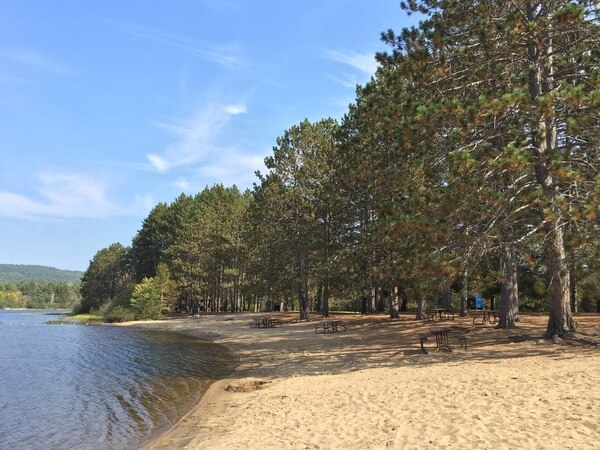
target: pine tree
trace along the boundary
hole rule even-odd
[[[465,2],[444,0],[412,2],[404,7],[425,14],[427,18],[418,29],[406,30],[398,37],[389,31],[384,37],[395,49],[382,60],[409,74],[424,102],[413,113],[437,139],[437,146],[448,165],[448,186],[456,205],[455,226],[470,233],[471,248],[504,249],[504,268],[508,270],[517,265],[508,263],[516,245],[538,236],[542,237],[552,300],[546,337],[563,336],[575,328],[570,309],[569,268],[566,262],[564,237],[566,224],[573,220],[586,220],[580,212],[593,196],[594,182],[598,175],[597,157],[598,147],[598,16],[592,2],[554,1],[521,1],[513,2],[487,1]]]

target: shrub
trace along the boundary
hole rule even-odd
[[[519,310],[522,312],[545,312],[549,311],[550,306],[550,302],[549,298],[534,298],[526,296],[519,296]]]
[[[154,320],[163,318],[162,311],[165,309],[166,305],[160,293],[154,286],[153,279],[149,278],[144,278],[141,283],[135,286],[130,302],[134,311],[136,319],[140,320],[149,319]]]
[[[125,307],[120,305],[114,306],[111,305],[104,310],[103,316],[104,320],[109,323],[114,323],[130,321],[134,320],[135,316],[133,312],[129,309]]]
[[[597,304],[600,300],[594,300],[588,297],[584,297],[581,302],[581,311],[584,312],[597,312]]]

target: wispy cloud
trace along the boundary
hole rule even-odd
[[[211,159],[210,163],[197,167],[192,176],[180,177],[173,183],[177,188],[186,193],[192,193],[201,191],[205,186],[220,183],[226,186],[230,186],[235,185],[242,190],[251,187],[253,183],[257,181],[255,173],[258,170],[264,173],[266,169],[264,165],[264,156],[245,152],[238,149],[230,149]]]
[[[266,169],[264,163],[264,154],[259,155],[252,153],[246,153],[239,150],[231,150],[216,158],[210,163],[199,168],[199,173],[203,179],[208,180],[213,183],[219,182],[228,185],[236,185],[241,188],[250,187],[257,179],[254,173],[258,170],[265,174]]]
[[[194,185],[194,182],[188,179],[183,177],[179,177],[173,184],[182,191],[185,192],[189,192],[193,190],[197,191],[200,189]]]
[[[159,154],[153,153],[147,155],[147,159],[155,170],[162,172],[178,167],[194,165],[204,162],[208,157],[221,151],[223,145],[219,142],[223,137],[224,131],[230,124],[233,116],[245,113],[247,108],[242,104],[229,104],[223,105],[215,103],[210,103],[204,105],[196,110],[187,118],[171,123],[161,122],[156,124],[174,136],[174,141]]]
[[[224,110],[227,114],[236,115],[247,113],[246,106],[242,104],[230,104],[232,105],[225,105]]]
[[[354,89],[359,83],[358,79],[356,75],[345,72],[341,76],[337,76],[329,75],[329,78],[339,84],[345,87]]]
[[[79,174],[42,173],[38,176],[34,185],[35,195],[25,195],[12,192],[0,191],[0,216],[18,218],[95,218],[106,217],[124,213],[120,209],[113,205],[108,196],[107,187],[103,182],[97,179]]]
[[[45,55],[37,51],[26,48],[10,48],[2,47],[0,50],[0,59],[15,64],[23,65],[36,70],[58,74],[64,74],[69,72],[68,68]]]
[[[376,72],[377,64],[374,53],[368,52],[361,53],[353,51],[346,52],[334,51],[329,51],[327,54],[329,59],[339,62],[357,69],[367,75],[370,76]]]
[[[327,51],[327,57],[328,59],[345,65],[354,69],[354,73],[345,71],[340,75],[329,75],[330,79],[345,87],[354,89],[357,85],[368,81],[370,77],[374,75],[378,66],[374,53],[370,52],[361,53],[353,51],[348,52],[332,51]]]
[[[191,55],[229,68],[233,68],[242,65],[239,46],[235,44],[212,44],[200,42],[196,40],[161,30],[113,20],[109,20],[108,22],[122,31],[129,34],[142,39],[156,42],[165,45],[179,49]]]
[[[120,209],[121,214],[134,214],[141,211],[146,212],[150,211],[156,204],[157,202],[154,197],[150,194],[144,194],[140,195],[136,195],[131,203],[127,209]]]

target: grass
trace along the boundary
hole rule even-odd
[[[60,319],[46,322],[48,324],[72,324],[91,325],[95,325],[103,323],[104,321],[103,317],[95,314],[76,314],[72,315],[66,315]]]

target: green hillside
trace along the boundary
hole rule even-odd
[[[33,280],[36,281],[63,282],[79,282],[84,272],[79,271],[63,270],[51,267],[35,265],[0,264],[0,282],[13,282]]]

